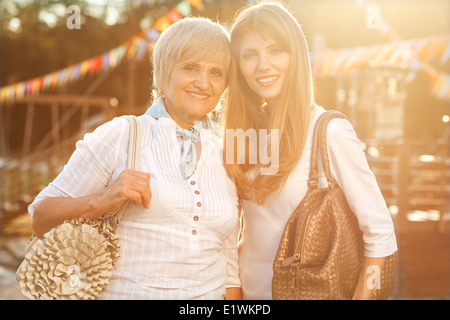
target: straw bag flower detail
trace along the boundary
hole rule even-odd
[[[25,250],[25,258],[16,272],[16,276],[21,292],[30,299],[39,300],[74,300],[78,299],[91,300],[98,298],[100,293],[109,283],[112,273],[113,266],[119,257],[119,240],[115,234],[121,218],[129,203],[129,200],[114,212],[105,214],[98,219],[92,220],[82,218],[69,220],[47,232],[42,240],[33,235]],[[139,157],[140,135],[139,121],[133,116],[125,116],[130,123],[130,134],[128,168],[132,170],[138,170]]]
[[[326,126],[332,118],[342,118],[346,119],[344,115],[336,111],[327,111],[319,117],[314,129],[311,159],[311,168],[308,191],[298,207],[294,210],[285,227],[273,265],[272,293],[273,299],[283,299],[287,300],[300,299],[326,299],[330,300],[347,299],[352,299],[359,277],[363,260],[363,239],[356,217],[349,207],[344,194],[331,175],[326,140]],[[372,292],[372,299],[387,299],[394,290],[397,261],[397,252],[386,258],[381,272],[380,283]],[[328,188],[318,188],[318,160],[319,148],[324,173],[328,183]]]

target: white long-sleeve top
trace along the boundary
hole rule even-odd
[[[156,120],[152,117],[146,115],[138,117],[141,125],[141,148],[140,171],[149,173],[152,196],[150,208],[132,205],[125,211],[117,232],[120,245],[120,257],[114,267],[110,283],[100,295],[100,299],[223,299],[226,287],[239,287],[237,245],[238,227],[238,201],[234,183],[229,179],[223,166],[221,141],[209,130],[200,130],[201,154],[195,173],[188,179],[184,179],[181,170],[181,152],[175,131],[176,124],[172,119],[162,118]],[[33,214],[36,204],[46,197],[78,197],[98,192],[114,181],[127,166],[129,130],[127,119],[116,118],[88,134],[76,144],[76,150],[63,170],[55,180],[41,192],[29,207],[29,213]]]
[[[243,299],[272,299],[271,288],[273,273],[272,267],[283,231],[290,216],[307,192],[308,187],[307,183],[310,173],[310,162],[314,124],[318,118],[325,110],[319,106],[315,106],[303,154],[298,164],[277,196],[273,194],[268,197],[262,206],[252,201],[242,201],[244,224],[243,235],[239,245],[239,261],[242,286]],[[327,130],[327,141],[331,173],[333,177],[343,191],[351,208],[356,215],[362,232],[365,246],[364,255],[368,257],[384,257],[393,253],[398,249],[392,220],[375,178],[369,167],[361,145],[352,126],[346,119],[332,119],[329,124]],[[327,183],[320,164],[319,167],[319,187],[326,187]]]

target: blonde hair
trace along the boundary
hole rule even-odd
[[[272,175],[258,175],[255,180],[251,181],[247,178],[248,173],[263,166],[259,161],[255,164],[237,164],[235,159],[234,163],[226,163],[227,170],[235,181],[240,199],[252,199],[261,205],[269,195],[281,189],[290,174],[298,164],[304,148],[313,104],[313,88],[308,46],[303,32],[300,25],[289,11],[278,3],[263,2],[244,9],[239,15],[232,26],[231,36],[232,59],[228,92],[226,97],[225,124],[226,129],[279,129],[279,167],[277,173]],[[247,84],[239,68],[239,54],[242,38],[250,32],[259,33],[262,37],[274,40],[290,54],[290,67],[281,92],[274,102],[266,112],[261,112],[261,108],[264,102],[262,98],[255,94]],[[226,147],[227,142],[224,138],[224,160],[227,153]],[[236,145],[233,143],[235,149],[233,154],[237,155]],[[246,152],[248,158],[248,148]]]
[[[213,61],[217,63],[223,63],[227,72],[229,69],[231,56],[229,32],[221,25],[206,18],[199,18],[189,17],[178,21],[170,26],[161,34],[154,47],[152,60],[153,70],[153,99],[155,100],[166,92],[171,72],[176,64],[181,61],[191,60],[196,61]]]

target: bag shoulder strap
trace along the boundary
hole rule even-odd
[[[129,136],[128,159],[128,169],[133,170],[139,170],[140,152],[140,141],[141,137],[140,130],[140,123],[136,116],[128,115],[126,116],[121,116],[128,120],[129,124]]]
[[[313,136],[313,140],[311,154],[311,166],[310,177],[308,182],[309,186],[318,186],[318,164],[319,150],[321,158],[324,174],[328,181],[328,185],[334,181],[332,177],[330,167],[327,147],[326,136],[326,130],[329,123],[332,119],[339,118],[348,120],[346,116],[340,112],[333,110],[329,110],[320,115],[316,122],[314,129]]]
[[[139,170],[140,156],[141,135],[140,128],[140,121],[136,116],[130,115],[120,116],[128,120],[129,124],[129,134],[128,157],[128,163],[127,168],[131,170]],[[112,217],[111,225],[114,232],[117,228],[120,220],[124,212],[128,206],[131,201],[128,200],[119,208],[113,212],[104,214],[101,219]]]

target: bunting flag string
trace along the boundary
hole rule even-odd
[[[427,38],[402,41],[394,43],[379,44],[362,47],[347,48],[341,49],[326,49],[312,56],[312,68],[315,76],[326,76],[347,74],[356,69],[364,65],[372,67],[397,67],[405,69],[416,70],[420,69],[423,65],[427,65],[430,61],[438,56],[441,56],[439,62],[445,64],[450,58],[450,34],[441,36],[435,36]]]
[[[81,79],[87,74],[97,72],[102,72],[116,67],[121,64],[124,58],[141,60],[149,50],[151,44],[157,41],[160,34],[173,23],[185,17],[190,15],[193,7],[197,7],[202,4],[202,0],[183,0],[177,6],[164,16],[158,18],[152,26],[141,31],[124,42],[119,46],[103,54],[83,61],[79,63],[45,75],[28,80],[1,87],[0,88],[0,105],[6,102],[11,102],[26,95],[37,94],[52,87],[62,86],[74,81]]]
[[[396,64],[398,60],[402,61],[407,59],[408,54],[411,58],[405,65],[404,61],[400,67],[409,67],[410,70],[415,71],[421,69],[425,71],[432,84],[433,89],[431,93],[440,99],[445,99],[450,100],[449,84],[450,74],[437,71],[429,65],[430,60],[437,54],[442,53],[440,63],[444,64],[449,60],[450,54],[450,44],[448,40],[434,41],[430,44],[429,39],[421,39],[413,48],[411,43],[407,41],[399,44],[394,52],[390,56],[386,64],[388,66]],[[400,36],[381,15],[381,10],[374,0],[356,0],[356,5],[365,9],[368,21],[367,22],[369,28],[378,30],[382,37],[392,42],[397,43],[402,40]],[[376,65],[378,61],[370,61]]]
[[[426,68],[426,73],[429,79],[432,84],[432,94],[438,98],[441,99],[445,99],[449,100],[450,98],[450,75],[442,72],[436,71],[435,69],[431,68]]]
[[[415,71],[422,69],[426,71],[433,86],[433,93],[441,99],[450,99],[449,84],[450,75],[433,69],[429,65],[430,61],[440,56],[439,63],[446,64],[450,59],[450,34],[439,36],[434,36],[426,38],[407,40],[399,40],[398,34],[390,43],[339,49],[326,49],[311,56],[312,72],[315,77],[341,76],[346,75],[359,68],[365,66],[377,68],[390,67],[400,68]],[[85,60],[80,63],[46,75],[29,80],[8,85],[0,88],[0,104],[10,102],[29,94],[36,94],[50,88],[63,85],[82,78],[87,74],[94,72],[101,72],[118,66],[125,58],[142,60],[149,48],[150,44],[155,42],[163,31],[171,24],[191,14],[191,8],[199,6],[203,0],[183,0],[172,10],[164,16],[156,20],[152,27],[143,30],[126,41],[121,45],[100,56]],[[384,34],[392,40],[391,35],[397,33],[384,29]],[[383,25],[388,26],[387,22]]]
[[[435,88],[433,92],[437,94],[439,98],[446,99],[450,99],[450,94],[448,91],[448,81],[445,80],[450,78],[448,74],[434,70],[429,64],[434,59],[441,58],[436,61],[442,64],[447,64],[450,59],[450,34],[419,39],[408,40],[360,47],[337,49],[326,49],[311,56],[312,70],[313,76],[318,77],[341,76],[347,75],[360,67],[365,66],[376,68],[399,68],[412,71],[424,70],[430,74],[429,78]]]

